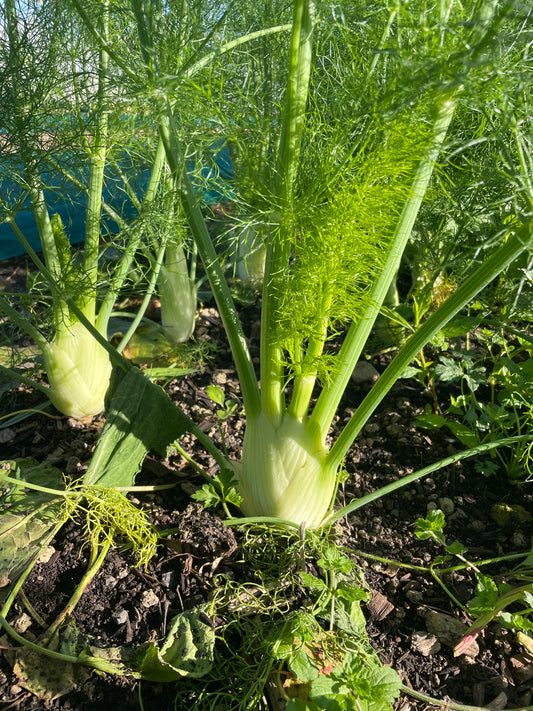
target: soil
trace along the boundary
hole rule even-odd
[[[525,708],[533,703],[533,662],[511,633],[492,621],[477,639],[478,649],[454,658],[453,646],[459,639],[453,620],[469,625],[469,619],[431,575],[409,566],[427,566],[443,551],[435,543],[415,537],[415,521],[437,506],[446,512],[446,540],[462,542],[473,561],[516,553],[526,555],[533,550],[533,493],[531,485],[511,485],[502,477],[485,478],[475,470],[474,461],[464,460],[354,512],[336,525],[337,540],[361,569],[372,596],[364,606],[369,639],[383,662],[397,670],[406,686],[436,699],[489,708]],[[211,599],[220,573],[234,579],[247,579],[246,562],[242,555],[242,531],[225,527],[220,518],[190,498],[203,481],[182,456],[174,452],[166,459],[149,455],[136,484],[176,484],[171,490],[135,494],[133,501],[145,510],[159,531],[173,530],[146,569],[137,567],[127,550],[113,547],[94,580],[88,586],[74,612],[75,624],[100,646],[130,645],[163,638],[171,617]],[[424,431],[414,426],[413,420],[433,399],[415,380],[403,380],[396,385],[365,428],[346,460],[347,479],[338,496],[341,505],[462,449],[460,444],[443,430]],[[9,661],[9,638],[2,638],[0,652],[0,707],[25,711],[116,711],[188,708],[175,705],[175,683],[138,682],[125,677],[85,673],[67,693],[52,699],[39,699],[21,687]],[[0,431],[1,458],[30,457],[51,463],[73,478],[84,473],[104,422],[101,416],[83,424],[60,416],[50,407]],[[195,339],[215,342],[218,349],[204,369],[166,385],[171,398],[220,445],[220,434],[214,405],[204,388],[213,382],[223,388],[227,397],[239,398],[239,388],[217,311],[208,303],[199,313]],[[86,570],[90,550],[82,542],[82,526],[69,522],[58,533],[24,585],[25,596],[35,612],[49,625],[57,616]],[[462,570],[443,577],[443,582],[459,602],[466,605],[474,593],[475,580],[472,571]],[[368,382],[349,384],[334,427],[340,428],[371,386]],[[243,436],[242,420],[236,414],[222,424],[229,454],[238,460]],[[257,359],[259,304],[242,307],[241,316],[253,355]],[[22,385],[13,400],[0,401],[5,413],[38,405],[42,398]],[[216,472],[215,462],[187,435],[182,445],[210,475]],[[396,711],[431,709],[431,703],[404,694],[395,703]],[[502,581],[518,560],[486,566],[482,571]],[[12,624],[28,618],[23,599],[17,599],[8,618]],[[20,259],[1,264],[4,282],[20,268]],[[495,503],[509,505],[508,521],[493,515]],[[39,624],[32,620],[23,634],[29,639],[39,636]],[[379,373],[387,363],[386,354],[371,359]],[[444,405],[450,393],[438,390]]]

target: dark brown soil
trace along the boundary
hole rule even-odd
[[[525,708],[533,702],[533,658],[525,656],[514,635],[493,621],[478,638],[479,650],[475,656],[454,657],[452,647],[441,641],[428,652],[423,642],[432,642],[429,612],[448,614],[468,624],[469,619],[431,575],[409,566],[427,566],[444,551],[429,541],[419,541],[414,534],[415,521],[436,506],[447,511],[446,539],[465,544],[468,558],[477,561],[513,553],[529,554],[533,547],[532,519],[499,523],[490,515],[493,505],[503,501],[533,513],[532,486],[511,486],[501,478],[484,479],[467,459],[354,512],[337,526],[338,541],[360,566],[374,597],[365,607],[370,640],[384,663],[396,668],[406,686],[438,699],[491,708]],[[175,483],[174,489],[137,495],[135,502],[142,506],[160,531],[174,530],[145,570],[136,567],[127,550],[113,549],[75,608],[74,620],[81,631],[92,636],[98,646],[120,646],[163,638],[170,617],[210,599],[219,572],[235,579],[246,579],[238,529],[234,533],[189,497],[203,482],[182,457],[175,454],[164,460],[149,456],[137,483]],[[461,449],[459,444],[440,430],[425,433],[412,424],[431,398],[412,381],[403,381],[394,388],[360,436],[345,463],[349,476],[340,494],[341,505]],[[39,700],[19,686],[6,656],[0,654],[0,702],[4,707],[28,711],[173,710],[176,685],[146,682],[139,683],[122,677],[86,673],[69,693],[52,700]],[[102,417],[85,424],[35,413],[29,418],[0,431],[2,458],[29,457],[50,462],[72,477],[84,473],[103,423]],[[46,561],[35,566],[23,589],[36,613],[49,625],[61,610],[86,569],[89,550],[82,545],[80,526],[66,524],[46,552]],[[219,344],[216,355],[204,370],[167,385],[172,398],[215,440],[220,440],[214,405],[204,391],[209,383],[219,384],[229,398],[240,393],[216,309],[206,307],[199,314],[196,339],[213,339]],[[474,574],[464,570],[446,575],[443,581],[458,601],[466,605],[474,594]],[[237,415],[224,423],[225,443],[231,455],[238,459],[244,430]],[[340,408],[339,428],[369,387],[352,384]],[[256,304],[243,309],[242,318],[255,356],[259,310]],[[4,412],[35,406],[41,399],[23,387],[14,402],[4,397]],[[189,436],[182,444],[209,473],[217,471],[214,463]],[[394,707],[399,711],[431,708],[431,704],[402,695]],[[484,572],[502,580],[515,561],[491,564]],[[25,613],[23,601],[18,599],[8,617],[12,624]],[[34,620],[24,634],[30,639],[39,635],[39,626]],[[377,357],[373,363],[380,371],[385,363]],[[0,644],[11,646],[6,636]]]

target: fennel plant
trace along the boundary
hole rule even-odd
[[[62,413],[75,418],[91,416],[102,412],[112,370],[112,349],[105,347],[110,319],[117,297],[129,274],[130,266],[143,236],[142,227],[126,222],[122,214],[104,201],[104,190],[109,179],[109,167],[115,167],[124,180],[126,193],[130,183],[117,166],[117,155],[124,147],[124,137],[131,129],[122,114],[126,109],[121,105],[111,110],[112,98],[108,75],[109,57],[105,49],[98,48],[67,6],[61,5],[22,10],[14,0],[7,0],[2,15],[2,31],[6,38],[1,62],[2,82],[2,126],[5,131],[6,150],[3,157],[18,185],[18,195],[2,194],[3,221],[9,225],[34,262],[49,290],[52,302],[52,324],[48,334],[44,324],[37,326],[6,297],[0,298],[0,312],[34,339],[42,354],[50,387],[35,383]],[[86,196],[83,250],[76,254],[69,243],[69,228],[51,208],[56,192],[68,203],[70,190]],[[126,245],[109,278],[103,268],[101,240],[105,230],[104,216],[112,218],[122,231],[114,243]],[[18,214],[27,195],[35,220],[44,262],[36,254],[18,224]],[[134,206],[141,212],[149,206],[156,192],[164,161],[162,150],[152,154],[151,174],[142,201],[135,196]],[[94,21],[103,37],[109,38],[108,5],[104,3],[96,9]],[[120,343],[120,351],[124,347],[135,325]],[[161,250],[154,273],[160,268],[163,254]],[[87,330],[87,323],[94,327],[94,333]]]
[[[315,528],[329,519],[342,461],[369,417],[416,354],[489,283],[531,245],[530,211],[522,200],[515,222],[495,225],[484,261],[471,270],[449,298],[420,326],[400,350],[359,408],[331,441],[332,426],[351,375],[397,273],[403,253],[433,177],[434,166],[445,157],[457,107],[467,110],[477,91],[495,75],[497,65],[505,62],[509,72],[517,69],[522,50],[511,38],[519,13],[508,2],[468,3],[443,2],[430,10],[422,3],[407,6],[400,2],[358,22],[358,9],[346,6],[340,16],[307,0],[295,0],[287,62],[288,70],[271,177],[261,188],[267,207],[258,215],[267,252],[262,300],[259,386],[228,287],[183,165],[184,147],[175,128],[172,92],[165,92],[150,2],[132,1],[149,84],[159,86],[159,129],[169,165],[179,182],[182,204],[223,319],[241,385],[247,423],[240,462],[227,462],[221,455],[218,462],[235,473],[242,498],[241,509],[246,516],[275,517]],[[341,349],[334,355],[327,346],[336,333],[343,333]],[[483,110],[495,110],[491,102],[508,102],[508,94],[488,100]],[[371,30],[374,44],[366,43]],[[521,163],[514,150],[514,165]]]

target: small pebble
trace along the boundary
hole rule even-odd
[[[366,433],[371,434],[376,434],[379,430],[379,425],[375,423],[369,423],[365,425],[364,429]]]
[[[40,564],[44,564],[48,562],[56,551],[56,550],[53,546],[49,545],[43,549],[40,556],[39,557],[38,561]]]
[[[416,590],[410,590],[406,592],[406,596],[409,601],[419,604],[423,601],[424,595],[422,591]]]
[[[476,533],[478,533],[482,532],[486,530],[486,524],[483,522],[479,520],[473,520],[469,522],[468,527],[471,530]]]
[[[438,499],[440,509],[442,510],[444,514],[450,514],[454,512],[455,508],[455,504],[449,497],[443,497]]]
[[[128,621],[129,617],[127,610],[121,609],[113,612],[111,616],[112,616],[113,620],[119,625],[125,624]]]
[[[32,619],[27,613],[23,612],[15,621],[13,625],[14,630],[20,634],[24,634],[32,624]]]
[[[513,547],[520,549],[527,547],[527,541],[525,535],[520,531],[515,531],[512,536],[512,541]]]
[[[15,432],[12,428],[7,428],[3,430],[0,430],[0,444],[2,444],[10,442],[14,440],[15,438]]]
[[[359,361],[355,367],[351,377],[353,382],[357,384],[366,383],[374,383],[379,377],[379,373],[371,364],[366,361]]]
[[[436,636],[426,632],[414,632],[411,638],[411,648],[424,656],[429,656],[436,653],[441,650],[441,645]]]
[[[148,590],[143,593],[141,600],[141,605],[146,608],[154,607],[159,604],[159,598],[153,590]]]

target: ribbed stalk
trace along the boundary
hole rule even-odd
[[[87,209],[86,214],[84,253],[84,270],[93,291],[83,308],[85,314],[93,323],[96,317],[96,297],[95,293],[98,277],[98,268],[100,224],[102,205],[102,197],[108,138],[108,119],[109,115],[107,89],[107,78],[109,58],[107,53],[104,49],[100,49],[99,55],[97,104],[97,123],[91,151]],[[104,0],[102,14],[102,35],[107,42],[109,32],[108,1]]]
[[[168,164],[179,190],[181,204],[211,286],[228,339],[240,381],[244,404],[248,416],[253,417],[259,412],[260,404],[258,385],[253,365],[246,341],[231,294],[204,220],[190,179],[185,168],[185,162],[177,134],[172,108],[169,100],[164,96],[159,104],[158,121],[158,128]],[[154,50],[149,18],[143,0],[132,0],[138,33],[149,83],[157,79],[157,58]]]
[[[19,34],[19,19],[15,0],[6,0],[6,6],[7,29],[9,48],[9,65],[11,69],[11,79],[13,83],[9,93],[18,152],[21,157],[33,212],[36,222],[46,265],[51,273],[57,278],[61,272],[61,267],[52,227],[46,204],[39,174],[35,166],[34,155],[35,147],[31,140],[31,124],[32,118],[28,112],[27,103],[19,85],[23,81],[26,70],[23,65],[26,51],[22,44]],[[56,308],[56,326],[59,319]]]
[[[335,283],[330,283],[330,289],[326,289],[321,299],[321,305],[314,332],[310,336],[303,360],[300,367],[302,372],[295,376],[289,411],[291,415],[300,420],[307,419],[310,402],[316,381],[317,375],[316,363],[322,355],[328,332],[329,315],[332,299],[332,289]],[[319,435],[324,439],[319,429]]]
[[[293,199],[299,165],[300,149],[305,123],[305,117],[312,61],[314,18],[314,4],[309,0],[295,0],[289,58],[289,75],[287,84],[278,157],[274,182],[274,197],[281,214],[278,227],[271,227],[268,237],[262,300],[261,331],[261,394],[263,407],[270,417],[274,426],[280,423],[284,409],[283,390],[284,373],[282,351],[276,339],[276,321],[293,239],[292,224]],[[273,223],[279,222],[274,215]]]
[[[331,466],[339,466],[356,437],[371,415],[395,383],[401,376],[404,370],[420,351],[447,323],[487,285],[527,249],[533,247],[533,221],[526,224],[516,233],[508,237],[504,244],[465,281],[409,339],[389,365],[360,405],[336,441],[330,452],[328,459]]]

